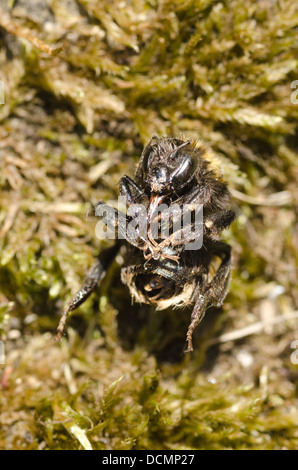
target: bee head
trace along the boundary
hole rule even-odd
[[[146,192],[166,195],[172,192],[179,193],[193,178],[197,168],[197,157],[194,153],[193,147],[190,141],[184,141],[177,139],[153,137],[144,149],[136,175],[140,185],[144,188]]]

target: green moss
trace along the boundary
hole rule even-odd
[[[286,320],[288,314],[297,308],[297,223],[295,214],[297,175],[297,129],[298,105],[291,103],[291,82],[297,79],[297,44],[298,12],[295,0],[280,2],[168,0],[110,2],[106,0],[49,0],[45,2],[3,1],[0,23],[0,79],[5,85],[6,104],[0,106],[0,340],[5,343],[6,363],[0,370],[0,449],[13,449],[293,449],[297,448],[297,366],[291,363],[291,342],[298,338],[297,319]],[[120,269],[117,259],[102,286],[69,320],[67,337],[58,345],[53,339],[61,310],[102,247],[95,235],[95,220],[85,214],[98,199],[115,199],[119,178],[124,174],[132,175],[143,145],[154,133],[181,134],[206,141],[213,149],[232,190],[238,217],[225,237],[233,246],[234,268],[232,284],[222,312],[209,311],[195,338],[195,352],[190,356],[182,355],[190,311],[157,312],[144,306],[130,305],[129,294],[118,278]],[[266,325],[261,334],[222,343],[216,337],[261,321]],[[280,316],[286,318],[274,326],[265,324]]]

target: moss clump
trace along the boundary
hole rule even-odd
[[[5,89],[5,104],[0,106],[0,337],[5,344],[6,362],[0,369],[0,449],[33,449],[292,449],[297,448],[297,365],[291,363],[292,342],[297,338],[297,230],[295,208],[297,201],[297,129],[298,105],[291,101],[291,83],[297,79],[297,42],[298,14],[296,0],[247,2],[235,0],[229,2],[164,0],[140,1],[51,0],[43,1],[3,1],[0,22],[0,79]],[[195,353],[189,357],[182,354],[189,311],[155,312],[143,306],[131,306],[127,290],[119,282],[120,257],[115,262],[97,295],[84,304],[69,322],[68,336],[58,345],[53,339],[60,312],[70,295],[80,284],[84,274],[103,245],[95,238],[95,221],[85,214],[98,199],[115,199],[118,179],[124,174],[132,175],[143,145],[155,132],[199,137],[211,144],[230,184],[238,217],[226,237],[234,249],[234,271],[230,292],[222,312],[210,311],[197,334]],[[249,335],[246,327],[263,321],[258,335]],[[231,340],[224,334],[237,330],[239,339]]]

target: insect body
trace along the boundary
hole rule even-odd
[[[133,215],[122,213],[100,201],[97,205],[97,210],[104,208],[107,216],[105,222],[110,228],[117,229],[118,239],[114,247],[102,252],[96,263],[87,275],[85,283],[66,308],[60,322],[58,329],[58,337],[62,334],[67,315],[78,307],[93,291],[104,276],[107,268],[122,244],[126,245],[126,257],[121,272],[122,282],[128,286],[133,297],[137,302],[154,304],[159,309],[189,305],[194,305],[186,337],[187,341],[187,351],[193,351],[192,339],[193,331],[202,319],[209,306],[221,306],[227,293],[231,267],[231,247],[220,240],[221,231],[230,226],[236,215],[230,208],[230,193],[217,168],[213,166],[211,154],[203,145],[180,139],[154,136],[144,149],[133,180],[127,176],[120,179],[119,187],[121,196],[125,197],[128,209],[133,209]],[[212,263],[216,257],[221,261],[215,273],[212,273]],[[201,238],[202,244],[195,243]]]

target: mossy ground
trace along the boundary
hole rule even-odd
[[[292,341],[297,340],[297,225],[295,209],[297,205],[297,130],[298,104],[291,103],[291,83],[298,79],[297,60],[298,9],[296,0],[222,1],[200,0],[31,0],[1,0],[0,31],[0,80],[5,84],[5,104],[0,106],[0,327],[7,360],[0,370],[0,449],[296,449],[298,444],[297,365],[291,363]],[[60,313],[71,294],[81,285],[84,274],[103,245],[95,237],[95,220],[85,215],[98,199],[116,199],[118,179],[124,174],[132,176],[143,145],[156,132],[204,139],[213,148],[231,188],[238,217],[225,238],[233,245],[234,267],[230,292],[221,311],[210,311],[196,334],[194,354],[182,355],[190,312],[180,311],[155,312],[143,306],[130,306],[129,294],[119,279],[121,256],[117,258],[101,288],[69,319],[66,338],[59,344],[53,340]],[[220,335],[238,331],[238,339],[227,338]],[[243,328],[257,324],[252,336]]]

